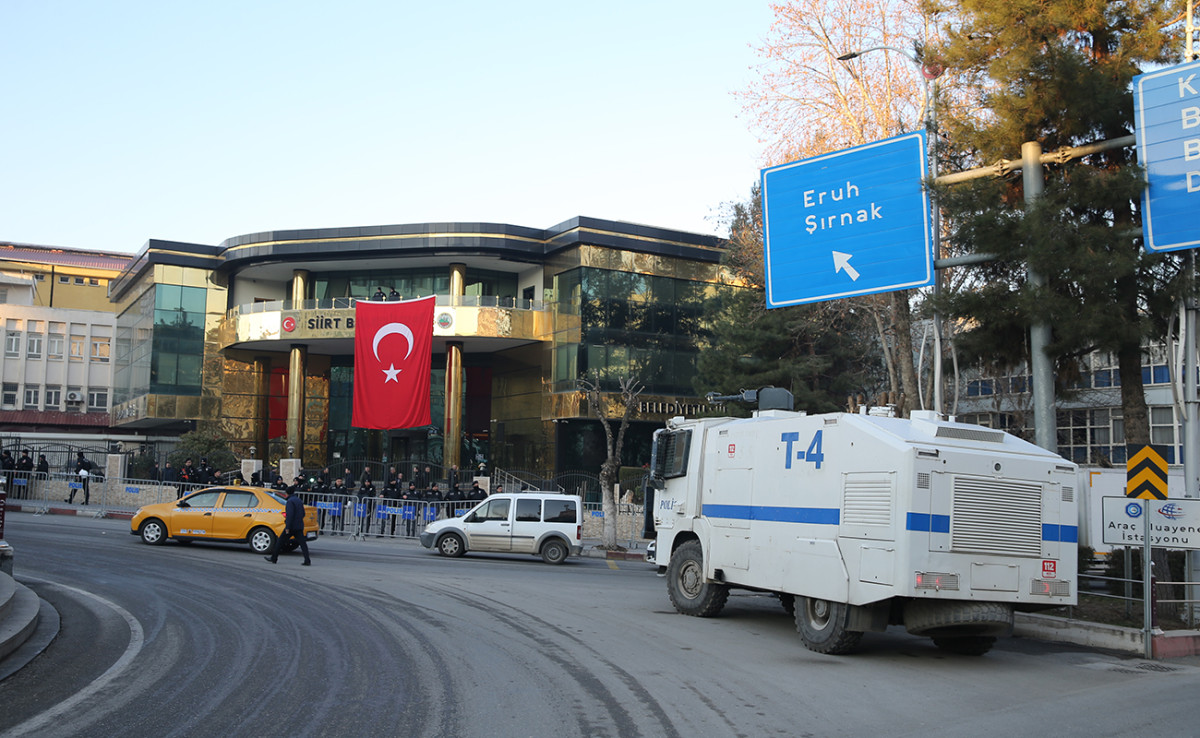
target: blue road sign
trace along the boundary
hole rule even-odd
[[[775,308],[873,293],[926,286],[933,282],[933,245],[929,200],[924,184],[927,168],[925,132],[917,132],[762,170],[762,187],[767,308]]]
[[[1153,253],[1193,248],[1200,244],[1200,141],[1200,61],[1134,76],[1136,134],[1139,159],[1146,172],[1147,185],[1143,194],[1143,227],[1145,248]]]

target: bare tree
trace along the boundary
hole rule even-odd
[[[610,416],[605,407],[605,396],[602,392],[599,374],[594,372],[591,380],[584,377],[577,380],[577,388],[584,393],[591,411],[600,422],[604,430],[606,457],[600,468],[600,481],[603,521],[602,547],[607,550],[624,550],[617,543],[617,503],[615,489],[618,478],[625,433],[636,406],[637,399],[644,389],[644,385],[632,377],[619,378],[619,405],[614,409],[620,412],[620,424],[615,436],[612,425],[616,418]]]
[[[740,97],[765,145],[765,164],[777,164],[867,143],[923,127],[926,101],[922,73],[936,66],[935,60],[927,58],[924,49],[937,41],[937,27],[929,21],[922,0],[784,0],[771,4],[776,18],[766,39],[757,50],[762,61],[757,70],[759,77]],[[906,406],[919,396],[912,335],[912,304],[918,293],[905,291],[836,301],[834,309],[868,311],[874,318],[893,397],[903,397]],[[939,79],[938,110],[967,103],[959,81],[945,75]],[[886,49],[866,54],[845,63],[838,56],[883,46],[902,50],[908,58]]]

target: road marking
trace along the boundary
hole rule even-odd
[[[68,699],[11,729],[5,736],[18,736],[38,731],[76,707],[80,703],[93,696],[123,672],[132,662],[144,645],[144,631],[138,620],[129,612],[115,603],[100,596],[71,586],[34,577],[22,577],[23,580],[29,580],[63,588],[85,597],[90,598],[115,611],[127,622],[130,630],[130,641],[123,655],[107,670],[95,680]]]
[[[607,560],[607,563],[610,569],[616,570],[620,569],[619,568],[614,560]]]

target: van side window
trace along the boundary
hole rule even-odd
[[[507,499],[494,499],[489,501],[476,512],[476,519],[480,521],[501,520],[507,520],[511,500]]]
[[[552,522],[575,523],[577,519],[576,505],[574,500],[561,501],[546,500],[545,522]]]
[[[518,499],[515,514],[515,521],[522,522],[540,522],[541,504],[541,500],[537,499]]]

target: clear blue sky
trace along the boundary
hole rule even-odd
[[[544,228],[580,214],[708,233],[720,232],[715,216],[722,202],[745,199],[758,175],[761,149],[732,93],[746,89],[772,17],[766,0],[508,0],[281,1],[208,0],[204,2],[7,0],[0,4],[0,101],[0,240],[132,253],[151,238],[214,244],[233,236],[266,230],[443,221],[489,221]]]

